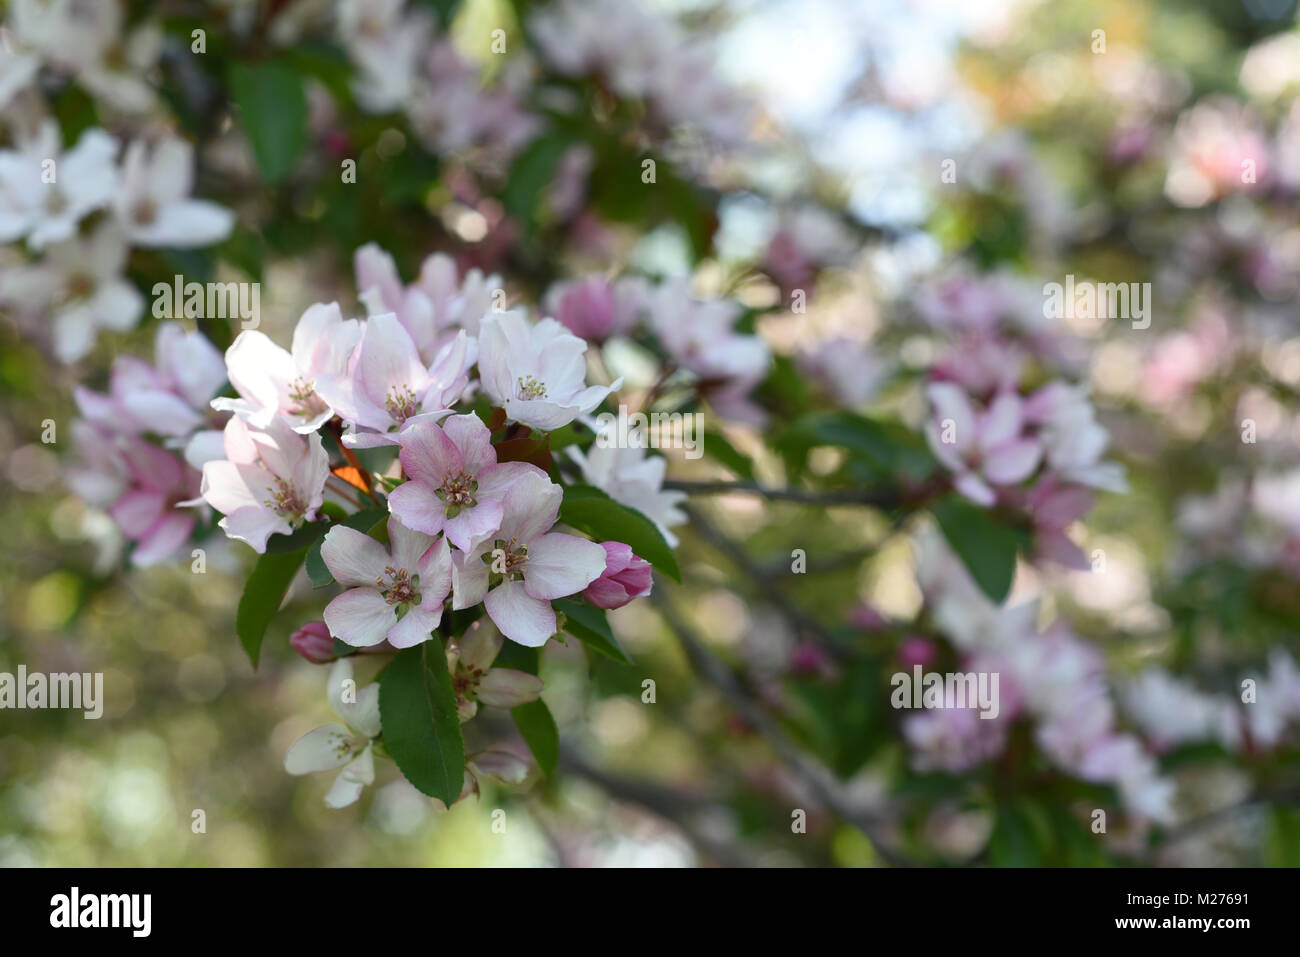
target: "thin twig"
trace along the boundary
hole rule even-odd
[[[757,495],[770,500],[778,500],[819,505],[861,505],[885,508],[892,508],[902,503],[899,495],[892,490],[852,489],[817,491],[798,487],[786,487],[764,486],[752,481],[666,480],[663,484],[664,489],[683,491],[693,495],[728,494],[736,493]]]

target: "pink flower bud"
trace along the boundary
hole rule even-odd
[[[913,635],[904,639],[899,648],[899,660],[903,666],[910,668],[916,665],[927,666],[937,659],[937,649],[932,641],[923,636]]]
[[[593,276],[564,285],[555,299],[556,318],[573,333],[588,340],[599,342],[607,338],[613,325],[616,306],[616,300],[613,287],[601,277]]]
[[[290,637],[290,645],[304,658],[312,663],[323,664],[333,660],[334,639],[323,621],[314,621],[304,625]]]
[[[636,598],[644,597],[650,593],[652,585],[652,569],[650,563],[635,555],[627,544],[617,542],[603,542],[602,546],[606,553],[606,567],[604,572],[582,592],[583,596],[595,606],[608,610],[619,608]]]

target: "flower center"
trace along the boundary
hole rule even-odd
[[[531,375],[518,377],[519,398],[524,400],[543,399],[548,395],[546,385]]]
[[[474,477],[463,472],[453,476],[448,474],[441,486],[435,490],[436,496],[446,504],[446,516],[453,519],[462,509],[473,507],[477,504],[475,496],[478,489],[478,484]]]
[[[307,504],[292,482],[277,476],[274,480],[274,485],[267,488],[270,498],[264,503],[281,517],[286,519],[292,524],[302,519],[307,510]]]
[[[406,569],[398,569],[388,565],[385,570],[388,581],[382,576],[376,578],[376,585],[388,604],[398,606],[408,605],[412,603],[419,604],[420,596],[418,589],[418,576],[412,577]]]
[[[293,414],[306,418],[312,418],[326,411],[328,407],[315,391],[314,386],[314,379],[309,381],[299,376],[290,386],[289,397],[294,403],[290,410]]]
[[[477,695],[478,688],[485,673],[482,669],[468,668],[459,664],[453,679],[453,689],[457,697],[467,700],[474,700]]]
[[[142,225],[147,225],[151,224],[156,220],[158,212],[157,206],[152,199],[146,198],[136,203],[132,210],[132,215],[136,222]]]
[[[508,541],[496,539],[491,550],[484,553],[482,557],[483,562],[490,565],[492,585],[509,580],[522,580],[524,569],[528,562],[528,546],[512,538]]]
[[[385,405],[386,410],[399,426],[418,412],[418,405],[414,391],[407,385],[391,387],[386,396]]]

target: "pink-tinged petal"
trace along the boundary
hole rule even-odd
[[[460,450],[443,428],[437,425],[420,423],[402,430],[400,441],[402,449],[399,455],[403,469],[408,476],[424,483],[433,488],[440,487],[448,476],[454,476],[464,471],[465,461]]]
[[[439,608],[452,590],[452,562],[451,551],[445,536],[433,542],[418,560],[418,573],[420,577],[420,590],[423,605],[436,604]]]
[[[1091,564],[1086,554],[1060,530],[1040,530],[1035,537],[1035,550],[1038,555],[1071,569],[1086,571],[1091,570]]]
[[[188,538],[193,529],[196,520],[192,513],[175,511],[159,519],[141,538],[131,553],[131,564],[136,567],[148,567],[170,558]]]
[[[1039,465],[1042,455],[1042,446],[1036,439],[1021,439],[1004,443],[988,451],[982,465],[982,472],[987,479],[995,484],[1002,485],[1015,484],[1029,477]]]
[[[1036,523],[1052,528],[1063,528],[1089,511],[1095,502],[1095,495],[1090,489],[1079,486],[1066,486],[1052,492],[1033,513]]]
[[[606,565],[606,552],[599,544],[567,534],[549,533],[532,540],[529,546],[528,562],[524,568],[524,583],[529,594],[538,599],[549,600],[574,594],[581,591],[604,572]]]
[[[582,593],[583,597],[593,605],[601,609],[612,610],[628,604],[632,598],[627,589],[616,580],[602,576],[588,586]]]
[[[342,585],[374,587],[376,580],[383,577],[385,568],[391,563],[390,555],[378,541],[363,533],[343,525],[338,525],[327,532],[321,547],[321,557],[335,579]]]
[[[316,728],[294,742],[286,754],[284,768],[291,775],[301,775],[340,768],[351,760],[354,752],[349,746],[351,737],[347,729],[340,725],[331,724]]]
[[[393,566],[399,569],[405,569],[412,574],[417,573],[421,558],[434,542],[433,537],[405,526],[394,516],[390,515],[387,524]]]
[[[376,407],[385,408],[389,397],[411,391],[417,401],[422,397],[428,382],[428,373],[420,362],[417,350],[407,331],[392,313],[368,318],[358,349],[358,358],[355,372],[357,391],[366,397]]]
[[[463,551],[469,551],[492,537],[500,528],[504,513],[504,509],[500,501],[490,500],[480,500],[476,506],[462,509],[455,517],[446,520],[444,529],[447,539],[459,549]]]
[[[264,470],[248,465],[240,465],[225,459],[206,462],[202,470],[201,495],[206,502],[221,513],[229,515],[238,510],[248,508],[265,509],[261,493],[274,479]]]
[[[578,407],[558,404],[545,399],[522,399],[510,397],[505,401],[504,408],[508,419],[544,432],[556,430],[573,421],[583,411]]]
[[[440,602],[429,609],[427,596],[420,606],[412,607],[387,633],[389,642],[396,648],[402,649],[412,647],[429,639],[441,620],[442,606]]]
[[[387,305],[388,310],[395,309],[402,298],[402,285],[399,274],[392,256],[375,243],[371,242],[357,249],[354,255],[354,271],[358,290],[377,289],[383,302]]]
[[[344,320],[337,302],[314,304],[304,312],[295,328],[292,340],[291,353],[298,372],[309,379],[325,374],[338,375],[346,373],[348,360],[361,335],[361,324],[355,319]]]
[[[129,413],[147,431],[166,436],[186,436],[204,424],[202,416],[184,400],[175,394],[159,390],[144,390],[126,394],[121,401]]]
[[[535,472],[522,472],[503,499],[504,513],[500,531],[503,538],[516,540],[521,543],[528,543],[554,526],[563,494],[561,487],[551,482],[547,475],[539,469]]]
[[[243,541],[260,554],[265,553],[267,541],[272,534],[288,534],[293,530],[288,522],[269,509],[259,506],[240,508],[228,513],[217,524],[225,531],[228,537]]]
[[[432,536],[444,530],[446,503],[437,497],[429,486],[417,481],[408,481],[392,491],[387,499],[390,512],[409,528]]]
[[[954,427],[954,444],[940,443],[940,445],[955,450],[959,455],[973,446],[977,424],[976,415],[964,390],[955,384],[948,382],[936,382],[930,384],[926,391],[934,410],[936,422],[942,427],[945,420],[952,420]]]
[[[993,489],[974,473],[967,472],[958,476],[954,482],[954,487],[964,496],[977,504],[986,507],[990,507],[996,503],[997,497]]]
[[[480,331],[478,369],[484,389],[497,406],[503,406],[508,398],[514,394],[516,384],[511,362],[517,357],[526,360],[528,355],[528,335],[526,322],[517,311],[488,315],[483,319]]]
[[[239,334],[227,351],[225,359],[230,381],[240,395],[259,411],[249,418],[256,427],[266,428],[280,407],[282,389],[286,390],[297,375],[291,355],[260,331],[246,330]]]
[[[496,668],[488,671],[481,680],[478,691],[478,698],[482,703],[499,708],[513,708],[537,699],[545,686],[538,676],[512,669]]]
[[[980,424],[979,444],[982,449],[988,450],[1008,442],[1019,436],[1023,428],[1024,422],[1022,402],[1018,396],[1009,392],[1002,392],[996,396],[986,411]]]
[[[364,647],[378,644],[386,639],[391,628],[396,622],[396,611],[375,588],[358,587],[348,590],[331,601],[325,608],[323,617],[333,636],[355,647]]]
[[[549,479],[545,472],[538,467],[526,462],[507,462],[488,466],[476,475],[479,486],[476,497],[480,503],[486,499],[503,500],[508,491],[524,476],[540,477]]]
[[[498,629],[484,623],[480,620],[473,623],[459,643],[458,664],[466,669],[487,672],[500,651],[504,640]]]
[[[484,602],[488,615],[506,637],[520,644],[530,647],[539,647],[545,644],[556,631],[556,619],[551,605],[528,594],[521,581],[505,582],[488,592]]]
[[[462,463],[461,467],[470,474],[475,475],[486,468],[497,463],[496,451],[491,444],[491,433],[487,426],[476,414],[453,415],[445,420],[442,427],[447,437],[454,445],[460,454]]]
[[[482,561],[482,556],[489,553],[489,543],[484,543],[470,552],[457,552],[452,558],[452,580],[453,610],[460,610],[474,606],[483,601],[486,595],[490,578],[490,570],[487,564]]]
[[[136,489],[119,498],[109,510],[109,514],[125,536],[132,539],[138,539],[162,516],[167,508],[166,494],[158,491]]]

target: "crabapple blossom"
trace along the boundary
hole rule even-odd
[[[212,408],[241,414],[255,428],[266,429],[278,415],[296,431],[303,434],[313,432],[333,416],[334,411],[315,390],[317,377],[345,375],[351,353],[362,333],[358,320],[344,320],[336,303],[318,304],[308,307],[299,320],[293,335],[291,351],[286,351],[260,331],[243,330],[227,351],[225,359],[230,381],[240,395],[237,399],[223,397],[213,400]]]
[[[542,646],[556,631],[556,619],[550,601],[579,592],[602,574],[606,566],[606,552],[599,544],[566,534],[549,531],[556,521],[563,491],[543,474],[524,473],[503,498],[503,519],[495,536],[468,552],[457,552],[453,559],[453,609],[464,609],[483,602],[488,615],[506,637],[526,646]]]
[[[571,457],[578,465],[585,482],[602,490],[616,501],[643,514],[654,523],[670,547],[677,547],[678,540],[668,527],[683,524],[687,516],[678,506],[687,499],[686,492],[662,489],[668,462],[661,456],[650,456],[641,443],[630,443],[626,446],[618,446],[611,440],[604,442],[598,434],[598,440],[585,450],[573,446],[568,450]]]
[[[498,463],[490,432],[479,416],[468,414],[448,417],[441,426],[428,422],[414,424],[402,434],[400,461],[409,480],[393,490],[389,497],[389,510],[408,527],[432,535],[444,532],[448,541],[463,552],[471,550],[499,529],[503,514],[502,500],[513,483],[523,474],[545,475],[537,466],[522,462]]]
[[[229,537],[247,542],[256,552],[263,553],[271,534],[288,534],[304,522],[313,520],[323,502],[325,482],[329,474],[328,456],[317,433],[301,437],[286,424],[275,419],[266,430],[256,430],[237,415],[227,423],[223,435],[226,458],[205,463],[202,470],[201,497],[224,516],[218,524]]]
[[[591,411],[622,384],[621,377],[609,386],[585,386],[585,341],[572,334],[553,318],[546,318],[531,326],[519,310],[486,316],[481,327],[479,369],[484,390],[497,406],[504,409],[508,419],[544,431],[554,430]]]
[[[764,424],[764,414],[747,396],[767,372],[771,359],[767,345],[759,337],[738,333],[733,329],[741,310],[738,303],[725,300],[695,300],[685,280],[669,280],[647,293],[647,321],[672,361],[697,376],[700,389],[717,413],[727,419],[757,425]]]
[[[208,403],[227,378],[220,352],[199,332],[186,332],[178,324],[168,322],[160,326],[155,338],[155,366],[129,356],[120,357],[115,363],[111,374],[109,395],[101,395],[80,387],[74,389],[74,397],[83,416],[90,421],[114,432],[150,433],[181,442],[210,421]]]
[[[77,236],[52,245],[40,261],[10,269],[0,276],[0,303],[12,306],[19,314],[30,312],[49,319],[55,358],[66,363],[80,360],[90,353],[99,329],[124,333],[135,327],[144,309],[144,297],[121,273],[129,255],[124,235],[114,222],[105,221],[86,237]]]
[[[118,188],[118,173],[115,161],[119,143],[102,129],[92,128],[83,133],[75,147],[61,155],[59,127],[52,119],[41,126],[37,136],[18,150],[0,151],[0,242],[8,242],[26,236],[29,245],[35,250],[72,238],[80,221],[90,213],[109,204]]]
[[[635,324],[637,315],[642,308],[649,284],[639,276],[623,277],[612,282],[601,276],[594,275],[577,280],[562,282],[551,287],[545,299],[547,313],[553,316],[572,333],[590,342],[601,343],[614,336],[627,335]]]
[[[328,724],[315,729],[296,741],[286,753],[284,767],[289,774],[299,775],[342,768],[324,799],[328,808],[339,809],[355,803],[365,786],[374,783],[373,740],[382,734],[379,703],[379,684],[375,683],[356,689],[352,663],[345,657],[335,662],[330,671],[327,687],[329,703],[344,725]]]
[[[475,717],[480,702],[488,706],[509,709],[537,699],[545,685],[536,675],[513,669],[492,666],[505,641],[496,628],[480,620],[471,625],[464,636],[447,653],[453,688],[457,701],[459,715],[462,723]]]
[[[326,605],[324,619],[334,637],[356,647],[372,646],[387,639],[394,648],[409,648],[428,640],[441,621],[444,601],[451,588],[451,556],[445,537],[434,538],[403,526],[394,516],[388,522],[389,547],[360,532],[340,524],[327,533],[321,547],[321,557],[336,580],[349,589]]]
[[[1023,410],[1025,420],[1038,426],[1047,465],[1063,479],[1081,485],[1116,492],[1126,492],[1128,488],[1122,467],[1116,463],[1100,461],[1109,441],[1109,432],[1096,421],[1093,407],[1082,387],[1053,382],[1041,388],[1024,401]]]
[[[1041,443],[1026,432],[1025,405],[1019,396],[1010,392],[1000,392],[983,411],[977,411],[965,391],[951,382],[933,382],[926,389],[935,414],[926,427],[926,438],[937,459],[955,475],[954,485],[964,496],[980,505],[991,506],[998,500],[995,486],[1016,485],[1028,478],[1038,468],[1043,452]]]
[[[581,593],[595,607],[610,610],[620,608],[633,600],[650,594],[652,583],[652,568],[649,562],[635,555],[630,547],[624,543],[611,541],[600,543],[606,554],[606,570]]]
[[[462,331],[442,348],[431,367],[424,366],[412,338],[395,315],[390,313],[367,318],[346,373],[317,375],[315,392],[346,422],[368,431],[355,431],[345,436],[345,443],[355,448],[397,444],[399,434],[410,422],[440,419],[451,411],[449,407],[463,396],[468,385],[467,370],[474,360],[472,342]]]
[[[194,149],[188,141],[168,136],[149,146],[142,141],[134,141],[128,146],[123,164],[121,184],[115,203],[116,212],[133,245],[186,247],[210,245],[226,238],[234,228],[235,218],[232,212],[211,201],[190,198],[193,181]]]

